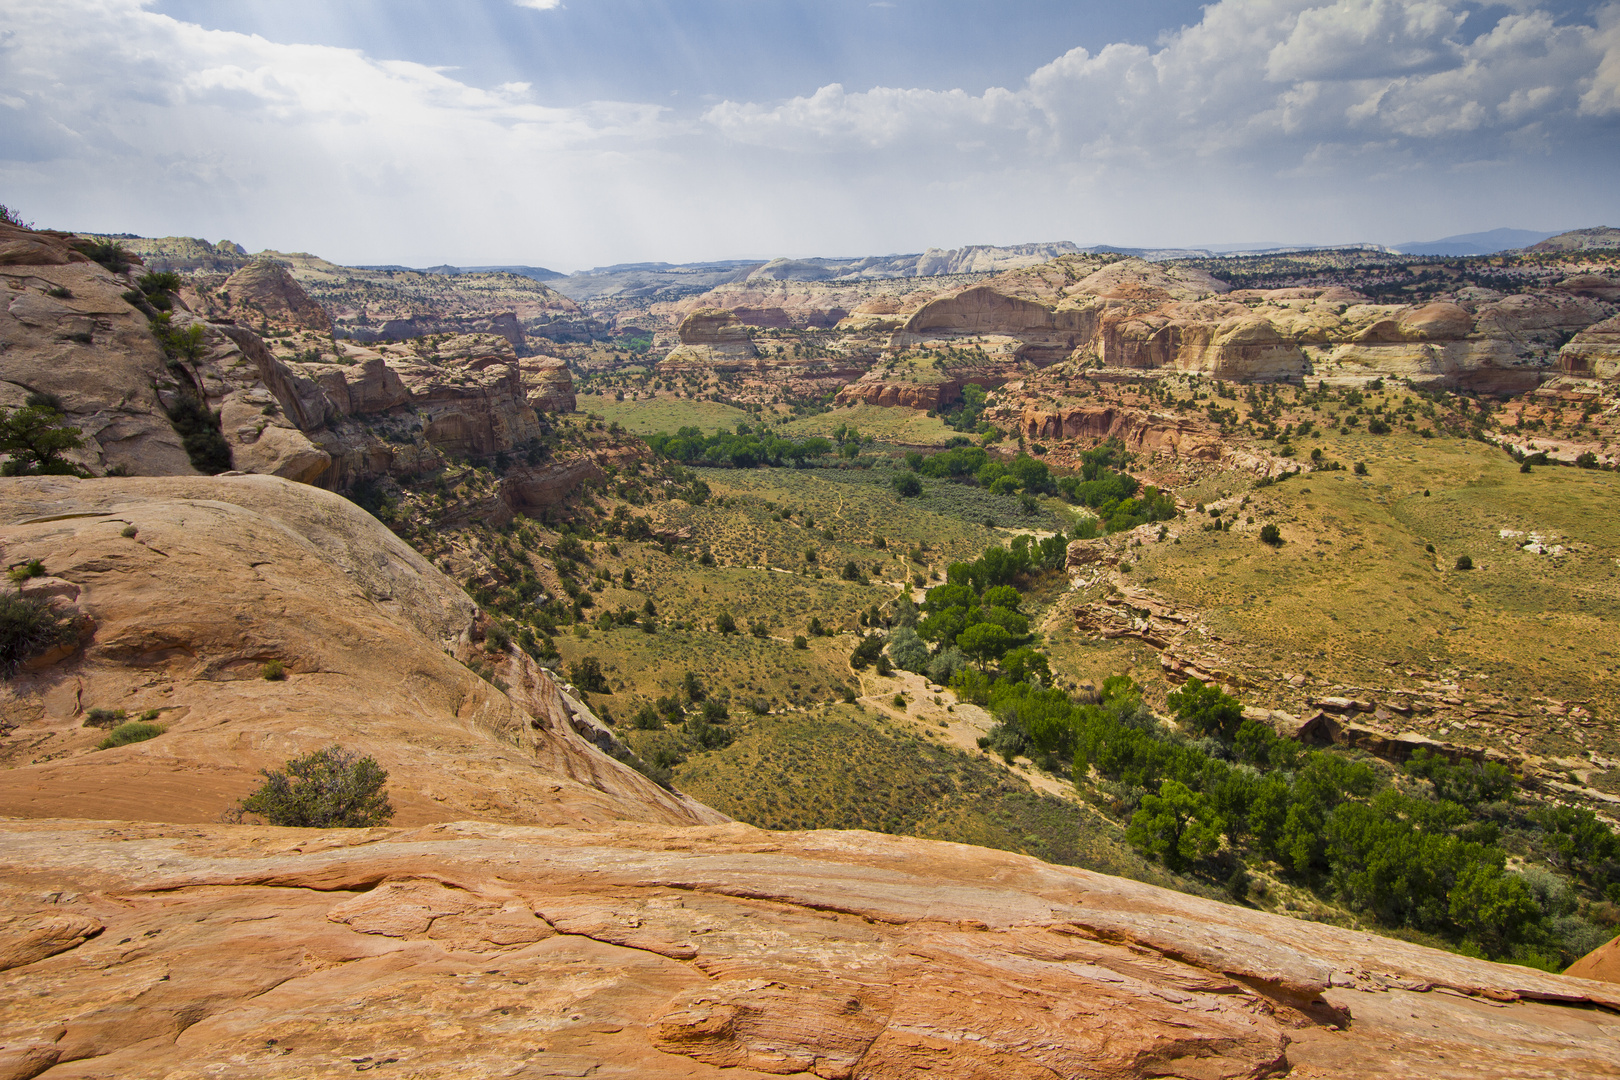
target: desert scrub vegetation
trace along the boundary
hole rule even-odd
[[[166,730],[165,726],[143,720],[123,722],[112,728],[107,736],[98,745],[98,750],[106,750],[152,739],[162,735]]]
[[[225,812],[224,820],[238,823],[251,816],[276,826],[325,828],[382,826],[395,814],[385,789],[388,773],[373,759],[335,745],[287,761],[281,770],[260,770],[265,779],[259,788]]]
[[[730,720],[731,743],[713,750],[698,751],[680,729],[629,733],[642,756],[667,762],[678,789],[742,821],[767,829],[860,829],[954,841],[1029,854],[1050,862],[1080,866],[1207,895],[1214,893],[1198,881],[1179,877],[1136,853],[1124,839],[1123,830],[1089,809],[1049,795],[1036,794],[998,762],[929,740],[909,726],[898,726],[857,705],[829,704],[809,710],[745,715]]]

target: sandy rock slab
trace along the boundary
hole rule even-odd
[[[687,1077],[954,1078],[1565,1077],[1620,1076],[1620,988],[1477,961],[1368,935],[1279,918],[997,851],[856,832],[768,833],[737,824],[688,828],[623,823],[583,830],[456,822],[408,830],[309,830],[54,820],[0,822],[0,951],[13,965],[0,976],[0,1077],[326,1078],[368,1071],[407,1077]]]

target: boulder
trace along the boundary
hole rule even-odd
[[[701,309],[690,314],[681,323],[677,334],[682,345],[736,345],[742,343],[751,343],[751,337],[748,327],[742,323],[732,311],[717,309]]]

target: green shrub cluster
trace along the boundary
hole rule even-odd
[[[826,438],[782,439],[762,426],[757,432],[746,423],[739,423],[734,431],[719,430],[712,436],[704,436],[700,428],[692,426],[681,427],[673,436],[663,433],[650,436],[647,441],[654,453],[688,465],[751,468],[761,465],[778,466],[803,466],[807,461],[824,457],[833,451],[834,443]]]
[[[1054,477],[1047,465],[1024,453],[1008,461],[993,461],[982,446],[958,446],[927,456],[915,450],[904,455],[907,466],[918,475],[973,484],[1001,497],[1020,493],[1026,513],[1038,508],[1034,496],[1060,494],[1070,502],[1095,510],[1103,531],[1116,532],[1175,517],[1177,510],[1173,497],[1153,486],[1144,487],[1135,478],[1120,470],[1129,464],[1129,456],[1117,442],[1083,452],[1080,474]],[[1089,523],[1076,538],[1091,538],[1098,526]],[[920,493],[900,488],[904,475],[894,482],[901,495]]]
[[[1120,470],[1129,464],[1129,455],[1115,442],[1081,453],[1081,474],[1059,478],[1055,486],[1070,501],[1095,510],[1106,532],[1126,531],[1143,524],[1175,518],[1177,511],[1174,498],[1151,485],[1144,488],[1135,478]]]

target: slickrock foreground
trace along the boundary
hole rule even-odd
[[[741,825],[683,828],[620,824],[590,831],[461,823],[410,830],[319,831],[75,821],[0,822],[0,876],[5,880],[0,1077],[330,1077],[374,1069],[409,1077],[1186,1077],[1592,1077],[1620,1075],[1620,988],[1456,956],[1359,933],[1275,917],[1003,852],[861,832],[766,833]]]

